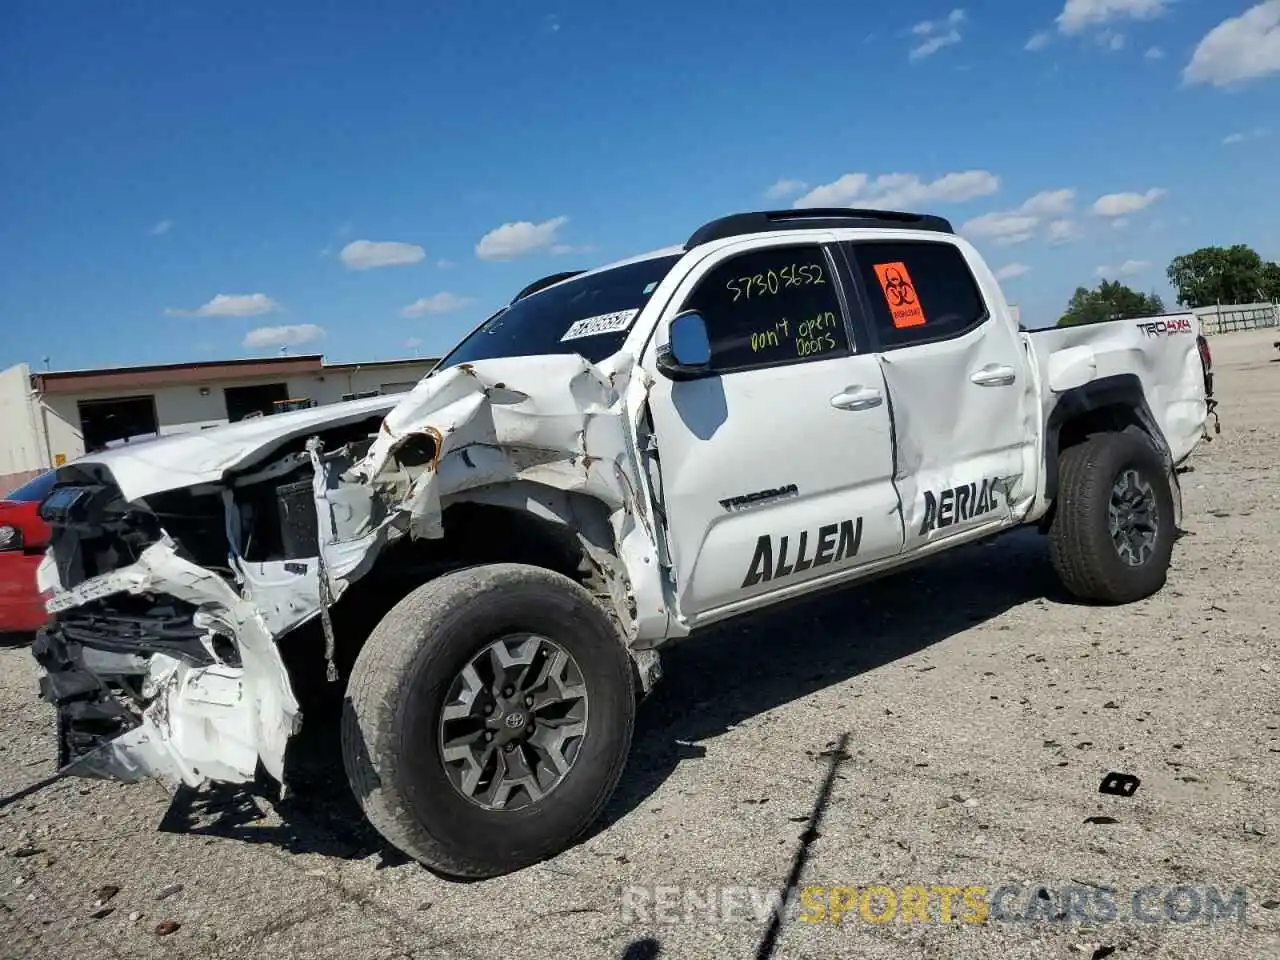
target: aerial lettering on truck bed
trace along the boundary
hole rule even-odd
[[[863,526],[863,517],[822,526],[813,532],[806,530],[794,535],[789,534],[780,536],[775,551],[774,536],[762,535],[758,539],[748,571],[742,585],[744,589],[755,585],[854,557],[859,552]],[[795,547],[794,560],[790,553],[793,543]]]
[[[923,536],[932,530],[967,521],[999,509],[997,478],[985,478],[979,483],[964,484],[936,492],[925,491],[925,515],[918,535]]]
[[[915,287],[905,263],[899,261],[874,265],[874,270],[879,281],[895,327],[899,329],[925,325],[926,317],[917,297]]]
[[[1193,332],[1190,318],[1182,317],[1164,321],[1164,320],[1140,322],[1136,325],[1149,337],[1174,335]]]

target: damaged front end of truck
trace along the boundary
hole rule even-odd
[[[488,360],[435,372],[397,402],[361,401],[286,414],[85,458],[58,470],[57,484],[41,509],[54,534],[39,577],[52,619],[33,644],[42,696],[58,710],[59,767],[65,774],[132,780],[153,777],[190,784],[251,781],[260,767],[284,783],[286,747],[301,725],[301,711],[280,641],[318,625],[329,679],[336,681],[335,646],[343,640],[336,617],[353,585],[387,575],[415,581],[472,563],[532,557],[579,579],[612,610],[646,687],[656,676],[656,655],[645,647],[668,632],[656,535],[640,472],[646,469],[644,421],[626,414],[644,407],[645,379],[622,354],[597,366],[573,355]]]

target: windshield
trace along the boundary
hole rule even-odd
[[[566,281],[529,296],[500,311],[474,331],[440,362],[437,369],[491,358],[567,354],[580,354],[591,363],[598,363],[619,350],[636,315],[681,256],[677,254],[643,260]]]

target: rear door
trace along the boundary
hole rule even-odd
[[[847,241],[840,245],[867,312],[886,383],[895,426],[896,481],[903,508],[907,552],[941,540],[1013,524],[1034,492],[1038,407],[1026,349],[993,276],[971,248],[941,238]]]
[[[649,401],[660,466],[661,489],[672,572],[680,613],[689,622],[714,618],[773,595],[794,593],[851,575],[859,566],[899,554],[904,539],[893,473],[890,413],[878,359],[857,342],[846,313],[846,300],[830,249],[820,242],[773,238],[741,242],[706,258],[684,280],[661,319],[656,340],[663,343],[672,316],[693,309],[704,317],[711,339],[713,377],[683,382],[671,382],[657,371],[651,342],[643,360],[654,381]]]

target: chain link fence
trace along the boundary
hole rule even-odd
[[[1252,304],[1218,305],[1210,307],[1197,308],[1192,311],[1200,320],[1201,332],[1207,336],[1218,334],[1280,326],[1280,305],[1265,302]]]

